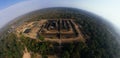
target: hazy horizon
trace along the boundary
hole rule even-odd
[[[26,13],[28,13],[32,11],[44,8],[53,7],[69,7],[81,9],[85,10],[98,15],[104,18],[116,27],[116,31],[117,29],[119,33],[120,31],[120,26],[119,28],[120,22],[119,24],[120,18],[119,20],[120,16],[119,15],[120,11],[119,11],[120,9],[119,4],[120,6],[119,2],[120,2],[119,0],[99,0],[101,1],[95,0],[92,1],[88,0],[74,0],[76,1],[70,0],[64,0],[66,1],[60,0],[55,1],[51,0],[44,0],[46,1],[40,0],[20,0],[22,1],[16,0],[12,1],[6,0],[7,1],[1,0],[0,3],[1,3],[0,8],[0,28],[6,24],[8,22],[17,17]]]

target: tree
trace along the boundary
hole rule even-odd
[[[68,51],[66,51],[63,53],[63,57],[61,58],[70,58],[70,55]]]
[[[44,37],[42,36],[38,36],[38,37],[42,42],[44,39]]]

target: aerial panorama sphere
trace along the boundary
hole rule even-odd
[[[115,34],[116,34],[115,30],[114,30],[112,25],[108,22],[96,15],[86,11],[74,8],[62,7],[55,7],[51,8],[46,8],[34,11],[31,12],[18,17],[11,21],[4,27],[0,30],[0,58],[119,58],[120,54],[119,44],[115,39],[117,38]]]

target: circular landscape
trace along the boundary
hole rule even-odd
[[[1,31],[0,36],[0,58],[116,58],[120,56],[119,49],[119,45],[117,41],[116,40],[116,33],[111,24],[107,22],[101,18],[95,15],[83,10],[72,8],[60,7],[57,7],[53,8],[47,8],[34,11],[21,16],[10,22],[4,27],[0,30]]]

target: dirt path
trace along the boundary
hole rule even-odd
[[[23,55],[23,58],[31,58],[31,56],[26,47]]]

